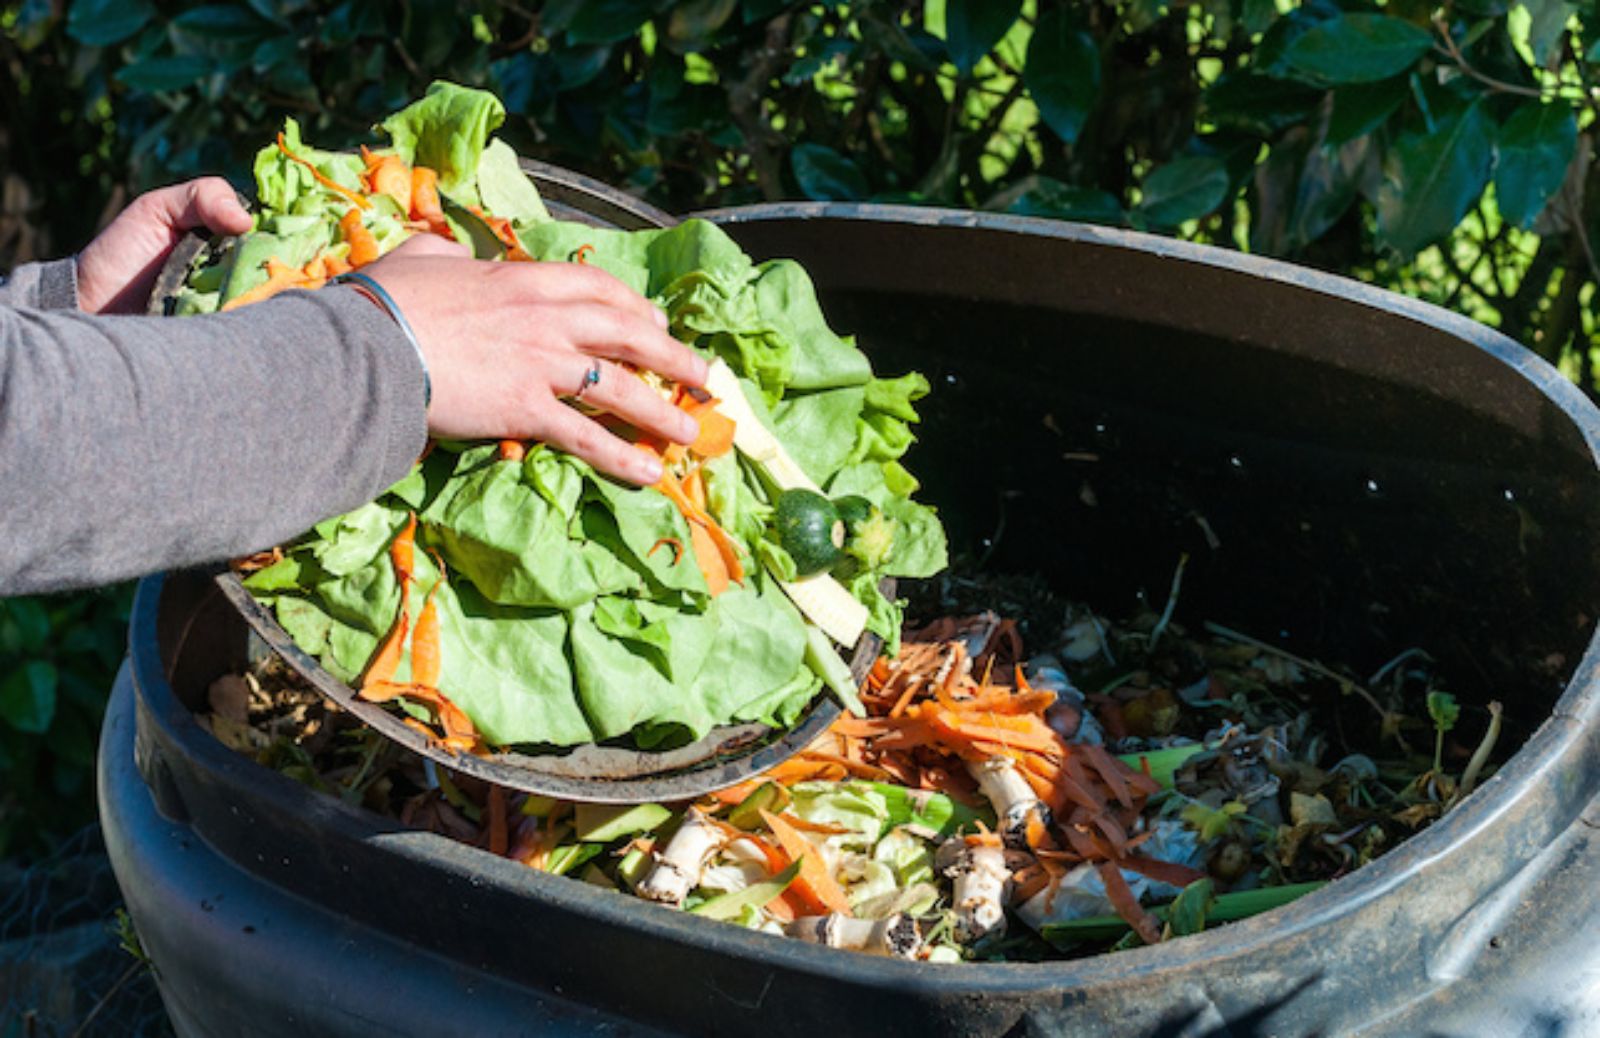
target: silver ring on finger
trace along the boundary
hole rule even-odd
[[[602,362],[597,359],[585,372],[578,387],[571,395],[571,399],[575,401],[581,401],[586,391],[600,383],[602,375]]]

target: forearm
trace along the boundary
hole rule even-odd
[[[50,310],[73,310],[77,308],[76,262],[71,258],[49,262],[25,264],[0,281],[0,306],[13,307],[25,307]]]
[[[147,572],[231,557],[280,543],[320,520],[369,501],[405,473],[426,440],[421,366],[389,318],[352,290],[330,289],[317,294],[293,293],[227,314],[184,319],[104,318],[0,308],[0,594],[16,594],[106,583]]]

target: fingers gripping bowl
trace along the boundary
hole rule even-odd
[[[618,226],[556,218],[602,194],[575,177],[523,171],[508,147],[487,138],[502,112],[493,96],[442,84],[383,124],[395,147],[353,156],[307,148],[292,121],[255,164],[261,208],[252,234],[174,258],[153,304],[176,316],[255,304],[284,289],[311,289],[424,231],[447,234],[485,258],[598,266],[665,310],[673,335],[716,363],[710,392],[608,362],[606,377],[634,377],[700,423],[694,443],[673,445],[603,413],[593,419],[665,466],[654,487],[631,489],[546,444],[509,440],[436,442],[406,477],[367,507],[326,521],[295,541],[236,565],[223,590],[263,637],[328,695],[398,739],[466,771],[521,789],[577,798],[619,800],[685,796],[732,783],[794,751],[834,716],[823,689],[846,701],[881,644],[895,645],[901,620],[892,578],[926,576],[945,564],[944,535],[932,511],[910,499],[917,484],[900,464],[924,378],[877,379],[859,349],[827,328],[805,272],[787,260],[755,264],[711,224],[671,221],[631,200],[608,195],[598,208]],[[875,533],[870,551],[855,549],[845,528],[832,567],[803,577],[773,518],[780,496],[798,488],[868,501]],[[854,653],[854,677],[838,653]],[[669,790],[646,780],[671,775]]]

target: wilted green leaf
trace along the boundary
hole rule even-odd
[[[989,52],[1014,24],[1022,9],[1022,0],[946,0],[946,44],[951,61],[960,73],[965,74],[971,71]]]
[[[1398,18],[1374,14],[1350,14],[1315,25],[1289,43],[1284,52],[1285,61],[1294,70],[1316,81],[1331,83],[1368,82],[1392,77],[1406,70],[1433,46],[1433,37],[1428,31]]]
[[[859,168],[846,157],[823,145],[802,142],[791,151],[791,164],[796,180],[806,197],[815,200],[834,200],[857,201],[864,199],[870,191],[866,178]]]
[[[1235,818],[1246,813],[1249,807],[1241,801],[1232,800],[1214,809],[1200,801],[1193,801],[1181,810],[1180,819],[1198,832],[1201,842],[1208,842],[1219,838],[1227,833],[1232,826]]]
[[[1450,232],[1480,196],[1489,179],[1492,156],[1492,133],[1481,100],[1456,112],[1436,118],[1433,132],[1419,131],[1402,136],[1387,154],[1383,183],[1377,197],[1378,234],[1381,241],[1407,259]]]
[[[1548,104],[1531,100],[1526,102],[1500,127],[1496,142],[1497,158],[1494,175],[1495,195],[1501,214],[1509,221],[1524,228],[1531,227],[1550,196],[1560,188],[1576,146],[1577,128],[1574,112],[1563,103]]]
[[[121,42],[143,29],[155,12],[147,0],[73,0],[68,13],[67,34],[80,42],[93,46],[105,46]]]
[[[118,81],[136,89],[151,92],[160,92],[181,90],[204,78],[213,69],[210,60],[196,56],[178,56],[176,57],[150,59],[124,67],[115,75]]]
[[[1100,56],[1094,39],[1083,29],[1068,10],[1053,9],[1040,17],[1029,42],[1023,79],[1044,121],[1066,144],[1074,143],[1098,99],[1101,79]]]
[[[1188,157],[1178,159],[1152,172],[1141,185],[1143,194],[1136,210],[1148,223],[1161,227],[1174,227],[1186,221],[1204,216],[1217,208],[1227,198],[1230,182],[1225,164],[1220,159],[1209,157]]]
[[[48,662],[35,660],[27,662],[0,681],[0,717],[18,730],[30,734],[41,734],[48,730],[56,712],[58,675],[56,668]]]
[[[1438,731],[1442,733],[1452,730],[1460,717],[1460,707],[1452,694],[1439,691],[1430,691],[1426,697],[1426,706],[1430,717]]]
[[[1213,880],[1207,877],[1195,881],[1184,888],[1168,909],[1166,936],[1171,937],[1188,936],[1202,932],[1205,928],[1208,914],[1215,901]]]

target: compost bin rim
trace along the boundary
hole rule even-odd
[[[946,984],[958,977],[967,990],[1001,992],[1048,977],[1053,983],[1085,985],[1120,980],[1191,963],[1201,956],[1214,961],[1259,951],[1268,945],[1335,922],[1394,890],[1518,807],[1533,804],[1541,780],[1550,778],[1595,722],[1600,653],[1593,636],[1550,716],[1498,772],[1445,818],[1370,865],[1284,908],[1170,945],[1165,944],[1116,955],[1045,963],[970,963],[942,965],[874,959],[851,963],[854,972],[876,974],[903,986]],[[383,838],[394,850],[487,879],[514,893],[527,892],[571,910],[685,945],[716,943],[738,954],[810,973],[833,974],[839,963],[838,952],[729,927],[719,931],[666,909],[653,913],[638,899],[614,897],[569,878],[541,874],[431,834],[404,828],[310,790],[229,750],[204,732],[167,682],[155,633],[165,576],[154,576],[139,583],[130,629],[136,675],[148,716],[199,765],[292,813],[313,798],[322,817],[342,819],[358,836]],[[1288,264],[1132,232],[1021,217],[881,205],[849,206],[819,203],[698,214],[725,224],[781,219],[842,219],[1003,231],[1131,250],[1273,281],[1377,309],[1442,331],[1485,351],[1527,380],[1578,427],[1600,475],[1600,413],[1557,371],[1503,335],[1457,315],[1336,276],[1301,270]],[[1487,888],[1504,881],[1499,875],[1478,881]],[[246,871],[262,876],[245,861],[230,859]]]
[[[1368,307],[1441,331],[1472,345],[1519,372],[1574,423],[1600,470],[1600,409],[1552,364],[1501,332],[1455,312],[1350,278],[1217,246],[1188,242],[1155,234],[1093,224],[1010,214],[888,203],[774,202],[696,211],[683,219],[703,219],[722,226],[787,221],[835,221],[1009,233],[1130,251],[1154,258],[1176,260]]]

